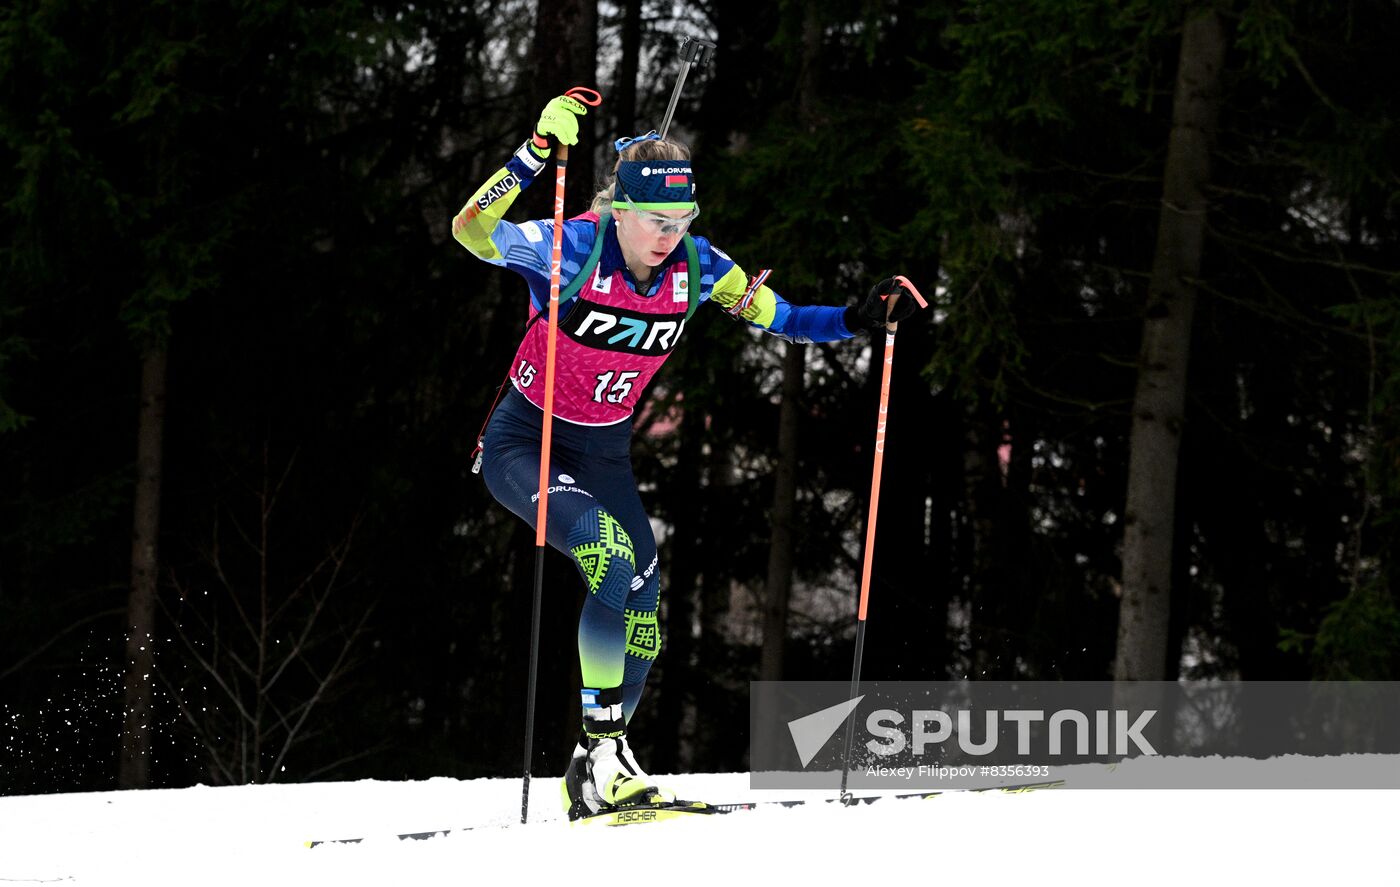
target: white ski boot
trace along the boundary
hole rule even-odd
[[[625,722],[621,711],[621,688],[612,688],[601,691],[584,690],[584,730],[575,749],[561,786],[563,804],[570,819],[574,820],[628,806],[669,803],[675,800],[674,794],[659,788],[637,763],[628,743]]]

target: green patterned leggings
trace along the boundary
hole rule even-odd
[[[638,492],[630,461],[631,422],[599,427],[574,425],[556,419],[553,430],[547,542],[573,558],[589,590],[579,618],[578,649],[584,687],[599,690],[621,686],[624,715],[630,720],[662,643],[657,621],[659,586],[655,538]],[[512,389],[497,407],[487,428],[483,446],[483,475],[494,498],[531,525],[535,526],[542,413]]]

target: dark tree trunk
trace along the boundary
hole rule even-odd
[[[771,535],[764,596],[764,623],[759,678],[766,681],[781,681],[789,612],[794,561],[796,496],[797,490],[799,408],[803,396],[806,347],[789,342],[785,346],[774,491],[770,514]],[[808,4],[803,11],[803,47],[797,99],[802,119],[810,126],[815,126],[818,103],[817,59],[820,51],[822,33],[817,8]]]
[[[683,759],[681,753],[687,709],[692,700],[696,677],[694,660],[695,644],[692,626],[695,615],[695,599],[701,567],[702,535],[701,444],[704,438],[704,415],[697,412],[687,412],[681,423],[677,466],[668,486],[673,527],[669,548],[668,581],[661,594],[665,617],[665,642],[656,667],[660,674],[659,686],[649,691],[658,693],[651,765],[656,772],[679,772],[690,768],[691,762]]]
[[[713,556],[713,551],[700,563],[697,608],[696,666],[691,684],[696,714],[693,746],[698,760],[708,767],[739,769],[744,746],[733,741],[732,723],[740,707],[747,711],[747,693],[740,700],[735,674],[731,624],[735,566],[730,558]],[[727,538],[730,528],[729,517],[742,499],[733,449],[713,442],[728,440],[729,429],[723,427],[724,415],[711,416],[709,452],[702,457],[705,508],[699,534],[703,543],[713,549],[715,541]]]
[[[797,485],[799,404],[802,397],[805,356],[804,346],[786,342],[783,369],[782,402],[780,408],[777,462],[772,506],[770,512],[771,537],[765,587],[763,640],[759,679],[766,681],[781,681],[794,562],[796,490]]]
[[[1002,677],[995,671],[1005,642],[1000,632],[1002,605],[1008,592],[1004,580],[1004,573],[997,557],[1000,541],[998,519],[1003,490],[999,482],[998,446],[1000,441],[999,422],[996,411],[985,400],[965,411],[963,448],[964,558],[969,627],[972,642],[968,678],[996,679]]]
[[[576,18],[570,38],[571,64],[569,82],[562,87],[582,86],[597,90],[598,21],[596,0],[574,0],[577,8]],[[597,188],[595,156],[598,146],[599,115],[606,112],[606,108],[591,109],[579,122],[579,144],[569,155],[569,177],[575,181],[575,188],[570,189],[578,201],[568,213],[581,212],[587,209]]]
[[[621,40],[621,54],[616,82],[609,98],[612,106],[613,132],[608,136],[613,138],[637,134],[637,82],[641,41],[641,20],[642,0],[624,0],[622,7]]]
[[[149,350],[143,358],[138,431],[137,475],[134,500],[131,581],[128,603],[128,633],[126,643],[126,670],[124,686],[124,722],[118,780],[119,788],[147,788],[150,777],[152,693],[155,637],[154,624],[159,563],[158,556],[162,463],[162,445],[168,352],[162,347]]]
[[[548,101],[575,86],[596,87],[597,22],[597,0],[540,0],[537,7],[530,68],[522,74],[528,81],[520,93],[531,97],[530,119],[533,124],[539,111]],[[566,216],[586,210],[595,190],[593,151],[597,147],[594,132],[598,110],[591,110],[580,121],[579,144],[570,150],[567,183]],[[553,212],[553,193],[551,172],[549,183],[542,179],[522,197],[530,218],[550,218]]]
[[[1163,680],[1169,675],[1167,662],[1178,458],[1183,425],[1192,318],[1208,207],[1205,191],[1210,177],[1209,145],[1219,111],[1219,87],[1226,42],[1219,13],[1192,9],[1184,27],[1165,170],[1162,207],[1143,330],[1138,385],[1134,401],[1123,557],[1123,586],[1115,670],[1116,680]]]

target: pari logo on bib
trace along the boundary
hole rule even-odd
[[[685,323],[683,314],[655,314],[614,305],[606,305],[580,298],[561,325],[561,331],[571,339],[596,350],[611,351],[650,356],[665,356],[674,348]],[[678,279],[685,279],[683,274]]]

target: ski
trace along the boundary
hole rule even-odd
[[[608,827],[627,826],[711,814],[731,812],[701,801],[676,801],[637,805],[584,817],[570,822],[571,826],[599,825]]]
[[[919,800],[936,798],[947,794],[997,792],[1008,794],[1017,794],[1040,790],[1059,788],[1065,784],[1063,779],[1051,781],[969,789],[945,789],[884,795],[827,798],[817,799],[765,800],[712,805],[715,812],[727,813],[758,809],[767,806],[795,807],[824,804],[842,804],[846,806],[865,806],[879,801],[896,800]]]
[[[676,801],[645,805],[636,805],[567,822],[571,826],[621,827],[686,818],[702,815],[721,815],[772,807],[792,808],[825,804],[842,804],[846,806],[866,806],[880,801],[897,800],[925,800],[962,792],[980,793],[993,791],[1008,794],[1017,794],[1063,787],[1064,779],[1043,782],[970,789],[947,789],[884,795],[873,795],[848,798],[836,797],[815,799],[765,800],[712,804],[696,801]],[[494,823],[396,834],[398,841],[423,840],[458,833],[516,827],[520,823]],[[364,837],[307,841],[304,846],[311,848],[331,844],[356,844],[364,842]]]

